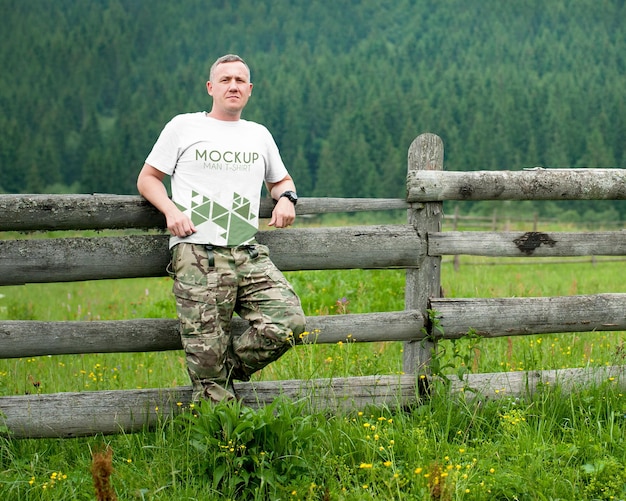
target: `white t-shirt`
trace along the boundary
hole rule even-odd
[[[172,199],[183,212],[190,217],[198,231],[187,238],[174,237],[170,238],[170,248],[181,242],[233,247],[251,242],[258,230],[258,217],[261,189],[264,181],[274,183],[283,180],[288,174],[274,140],[269,131],[262,125],[244,120],[232,122],[217,120],[207,116],[204,112],[177,115],[165,126],[147,159],[146,163],[171,176]]]

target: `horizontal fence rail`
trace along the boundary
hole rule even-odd
[[[462,200],[472,201],[493,200],[626,200],[626,169],[548,169],[538,168],[524,171],[473,171],[461,172],[426,170],[410,172],[407,177],[407,202],[422,202]]]
[[[466,336],[470,331],[481,337],[496,337],[554,333],[603,331],[617,331],[626,330],[626,293],[606,293],[592,295],[545,297],[485,298],[431,298],[430,306],[435,312],[444,333],[442,339],[454,339]]]
[[[140,352],[174,350],[182,349],[177,319],[134,319],[132,320],[84,321],[62,321],[52,322],[19,320],[9,321],[0,321],[0,352],[3,358],[13,358],[67,354]],[[300,337],[294,340],[295,344],[390,341],[405,341],[421,339],[424,335],[422,331],[425,325],[425,319],[419,311],[404,310],[396,312],[390,312],[307,317],[307,331]],[[233,318],[233,335],[240,335],[249,325],[239,318]]]
[[[13,437],[63,438],[137,431],[154,426],[165,417],[169,417],[190,406],[191,396],[191,387],[178,387],[162,389],[117,390],[0,397],[0,409],[7,417],[3,419],[0,415],[0,423],[10,429]],[[386,405],[394,407],[415,402],[416,391],[415,376],[373,376],[326,379],[244,383],[234,383],[235,388],[244,405],[259,407],[271,403],[279,393],[293,399],[308,398],[313,406],[322,409],[336,408],[365,408],[369,405]]]
[[[626,330],[626,294],[605,293],[593,295],[549,297],[503,298],[432,298],[429,305],[444,332],[439,339],[459,339],[471,332],[478,336],[489,338],[535,334]],[[68,354],[140,352],[182,350],[176,319],[135,319],[110,321],[0,321],[0,352],[3,358],[14,358]],[[421,341],[431,336],[426,329],[427,321],[419,311],[406,310],[393,312],[307,317],[307,332],[298,339],[293,340],[295,344],[328,344],[345,342]],[[233,321],[233,334],[240,335],[247,327],[247,323],[236,317]]]
[[[16,285],[28,283],[55,282],[165,276],[169,258],[168,243],[169,237],[165,235],[130,235],[117,237],[107,237],[0,240],[0,285]],[[258,232],[257,241],[270,247],[272,260],[282,271],[369,268],[409,268],[418,266],[422,257],[426,254],[426,244],[409,225],[359,226],[332,228],[286,229]]]
[[[156,426],[165,417],[169,417],[188,407],[191,400],[191,387],[177,387],[160,389],[117,390],[0,397],[0,409],[6,415],[0,422],[10,430],[13,438],[65,438],[139,431]],[[278,392],[294,400],[305,398],[311,402],[312,409],[363,409],[370,405],[398,408],[417,405],[421,391],[414,375],[394,375],[390,376],[367,376],[325,379],[238,383],[233,384],[244,405],[259,407],[272,403]],[[547,385],[551,387],[559,386],[566,392],[603,384],[612,381],[626,391],[626,365],[594,368],[579,368],[539,371],[522,371],[475,374],[465,374],[461,380],[455,375],[449,377],[451,395],[463,393],[470,400],[478,391],[484,399],[498,399],[521,395],[532,395]]]
[[[143,228],[165,228],[165,217],[142,197],[123,195],[41,195],[0,195],[0,231],[75,230],[90,230]]]
[[[488,232],[468,231],[434,232],[428,234],[428,255],[470,255],[496,257],[520,257],[524,256],[543,257],[590,256],[626,256],[626,230],[615,231],[592,232],[584,233],[554,232]]]
[[[87,195],[0,195],[0,231],[26,231],[85,230],[165,228],[165,219],[162,214],[140,196],[122,195],[96,194]],[[298,202],[298,215],[307,215],[331,213],[398,210],[408,208],[409,204],[403,199],[341,198],[309,198],[301,197]],[[272,199],[261,199],[260,218],[269,218],[274,205]]]

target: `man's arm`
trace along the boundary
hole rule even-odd
[[[272,198],[277,201],[276,205],[272,212],[272,218],[268,224],[277,228],[283,228],[291,225],[295,221],[296,213],[294,204],[290,200],[285,197],[279,197],[286,191],[296,191],[295,184],[290,176],[287,176],[277,183],[267,183],[268,190]]]
[[[165,175],[166,174],[146,163],[143,167],[138,177],[137,183],[137,187],[140,194],[160,211],[166,218],[167,227],[171,234],[183,238],[197,231],[191,220],[184,214],[178,208],[167,195],[167,191],[163,182]]]

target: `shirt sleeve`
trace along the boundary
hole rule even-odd
[[[172,175],[177,164],[179,153],[179,136],[176,125],[176,117],[165,125],[145,162],[168,175]]]
[[[268,159],[267,160],[267,166],[265,176],[265,182],[274,183],[280,181],[288,176],[288,172],[284,164],[277,146],[269,130],[265,129],[267,136],[266,142]]]

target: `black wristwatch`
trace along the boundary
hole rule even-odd
[[[279,199],[283,197],[285,197],[289,199],[294,205],[294,207],[297,203],[298,199],[298,195],[293,191],[288,190],[283,193],[279,196]]]

